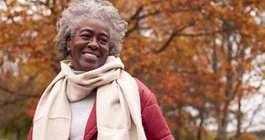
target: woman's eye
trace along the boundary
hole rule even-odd
[[[99,43],[103,45],[105,45],[109,42],[107,41],[109,40],[103,38],[99,39]]]
[[[89,34],[82,34],[80,37],[85,40],[89,40],[93,37]]]

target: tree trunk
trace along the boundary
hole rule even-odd
[[[200,122],[197,133],[197,140],[201,140],[202,135],[202,131],[203,127],[204,119],[203,113],[200,113],[199,117],[200,115]]]
[[[241,140],[241,121],[242,117],[240,116],[242,116],[241,107],[241,96],[239,96],[238,103],[237,119],[237,127],[235,139],[237,140]]]
[[[226,62],[224,66],[225,67],[226,77],[225,91],[224,95],[225,99],[223,104],[223,108],[221,110],[220,115],[221,113],[220,119],[218,124],[218,128],[216,140],[226,140],[227,138],[227,130],[229,110],[229,105],[234,96],[233,97],[232,88],[233,79],[232,66],[233,53],[232,46],[232,42],[230,41],[231,33],[231,24],[229,21],[225,21],[224,19],[224,26],[226,30],[227,28],[227,33],[222,37],[224,37],[223,44],[224,42],[223,47],[227,47],[226,56]]]
[[[227,125],[228,121],[227,123],[228,109],[228,105],[227,102],[223,110],[222,111],[220,119],[218,126],[217,137],[216,135],[216,140],[226,140],[227,138],[227,133],[226,128],[227,130]]]
[[[21,129],[17,128],[15,138],[17,140],[21,140]]]

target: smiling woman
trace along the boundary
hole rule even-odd
[[[109,41],[110,35],[109,30],[109,26],[104,23],[103,21],[93,18],[89,18],[81,23],[80,23],[79,27],[76,31],[74,35],[68,38],[67,43],[67,51],[70,52],[70,53],[72,57],[72,61],[73,69],[79,71],[89,71],[97,68],[103,65],[106,61],[109,54]]]
[[[94,139],[109,140],[172,140],[173,138],[165,120],[157,104],[155,96],[138,80],[132,77],[122,69],[125,67],[119,57],[121,46],[121,42],[124,36],[127,23],[120,19],[118,12],[111,3],[105,0],[91,0],[89,1],[83,1],[73,4],[63,12],[62,17],[58,23],[58,45],[60,49],[68,59],[61,61],[61,71],[44,92],[38,104],[33,121],[33,125],[28,136],[28,140],[65,140],[69,139],[74,140],[96,140]]]

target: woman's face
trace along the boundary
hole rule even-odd
[[[88,19],[80,23],[73,37],[70,37],[67,41],[67,50],[71,52],[72,59],[73,69],[77,71],[88,71],[93,70],[103,65],[106,61],[109,54],[109,41],[110,39],[109,26],[102,21],[98,19],[92,18],[88,18]]]

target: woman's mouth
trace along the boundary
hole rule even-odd
[[[82,55],[87,59],[97,59],[98,57],[99,56],[93,53],[87,52],[82,52]]]

